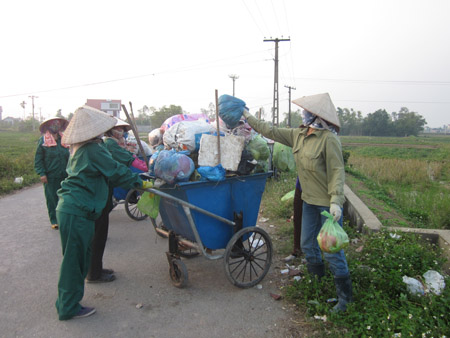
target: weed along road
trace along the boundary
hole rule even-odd
[[[270,272],[261,283],[262,288],[241,289],[232,285],[225,276],[223,260],[209,260],[201,256],[191,259],[183,259],[187,267],[189,278],[187,288],[180,289],[173,286],[170,279],[168,262],[165,253],[168,249],[167,239],[158,237],[149,221],[135,221],[128,217],[122,205],[118,205],[110,214],[110,229],[104,257],[104,266],[115,270],[117,279],[111,283],[86,284],[82,305],[96,307],[97,313],[87,318],[59,321],[54,304],[57,296],[57,283],[62,255],[59,232],[50,228],[42,185],[37,185],[0,198],[1,235],[0,240],[0,283],[1,287],[0,316],[0,337],[7,337],[234,337],[287,337],[283,325],[289,321],[289,316],[283,309],[283,301],[275,301],[269,293],[279,293],[274,282],[277,277],[273,264]]]

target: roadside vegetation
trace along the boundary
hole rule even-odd
[[[351,245],[345,250],[353,283],[354,293],[354,301],[345,314],[331,314],[330,309],[336,304],[332,301],[336,296],[333,278],[329,270],[326,276],[319,281],[309,275],[300,257],[291,264],[301,271],[301,278],[298,282],[291,278],[287,285],[281,286],[281,292],[288,302],[298,307],[300,316],[306,315],[306,319],[298,319],[304,325],[308,325],[308,332],[314,332],[317,337],[333,336],[338,337],[446,337],[450,331],[450,321],[447,314],[450,310],[450,278],[446,277],[446,287],[440,296],[429,293],[424,296],[415,296],[409,293],[406,285],[402,280],[403,276],[424,279],[420,277],[428,270],[435,270],[445,275],[443,271],[444,260],[441,248],[413,234],[389,231],[384,230],[378,233],[360,233],[350,226],[346,220],[344,227],[349,236]],[[282,257],[290,253],[293,245],[292,202],[280,202],[281,197],[295,187],[296,173],[282,173],[277,180],[273,179],[268,180],[261,205],[263,217],[270,219],[270,223],[276,226],[276,234],[274,244],[276,252]]]
[[[39,178],[34,169],[34,156],[37,145],[37,142],[40,136],[39,132],[0,131],[0,195],[3,195],[26,186],[39,182]],[[18,184],[14,183],[15,177],[23,177],[23,184]]]

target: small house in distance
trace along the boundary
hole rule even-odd
[[[106,113],[115,117],[120,118],[121,104],[121,100],[99,99],[87,99],[85,105],[87,105],[100,110]]]

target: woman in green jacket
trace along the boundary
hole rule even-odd
[[[68,176],[61,184],[61,188],[58,192],[59,200],[56,210],[59,223],[63,257],[61,265],[56,306],[60,320],[87,317],[96,312],[94,308],[81,306],[80,302],[84,294],[84,282],[89,269],[91,252],[91,244],[95,229],[95,221],[100,215],[106,204],[108,196],[108,181],[124,188],[151,188],[151,183],[142,181],[137,174],[132,173],[129,168],[114,160],[109,152],[100,144],[103,133],[110,129],[116,124],[116,120],[111,116],[89,106],[83,106],[75,111],[74,115],[67,128],[62,141],[70,146],[70,156],[67,167]]]
[[[35,155],[34,168],[44,186],[44,191],[50,223],[53,229],[58,229],[58,224],[55,211],[58,200],[57,191],[60,187],[61,181],[67,178],[66,167],[69,156],[69,148],[61,142],[62,134],[68,123],[66,119],[58,117],[54,117],[48,119],[41,123],[39,129],[42,135],[39,140]]]
[[[352,285],[345,255],[343,249],[336,253],[324,253],[322,259],[322,254],[316,238],[326,218],[320,213],[327,210],[342,227],[342,210],[345,198],[344,193],[345,174],[341,143],[337,135],[340,125],[336,110],[328,93],[301,97],[293,102],[304,109],[302,114],[303,126],[299,128],[283,128],[273,127],[270,123],[259,121],[244,110],[244,115],[252,127],[263,135],[275,141],[291,147],[296,163],[298,176],[301,183],[303,204],[302,211],[301,248],[306,257],[308,271],[319,278],[325,275],[325,269],[323,258],[327,261],[334,276],[338,299],[339,300],[333,311],[345,311],[348,303],[352,301]]]
[[[92,242],[92,251],[90,267],[86,279],[88,283],[100,283],[115,281],[114,269],[103,269],[103,256],[108,236],[109,222],[109,214],[113,208],[112,201],[113,190],[114,186],[109,184],[108,196],[106,205],[102,212],[100,217],[95,222],[95,233]],[[116,125],[105,133],[103,145],[110,153],[113,159],[129,168],[137,163],[142,167],[142,171],[147,172],[145,162],[138,159],[129,151],[125,148],[125,144],[123,134],[131,129],[130,125],[123,121],[116,119]]]

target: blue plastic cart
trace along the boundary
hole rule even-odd
[[[273,248],[271,240],[267,232],[256,226],[261,199],[265,188],[266,179],[272,173],[259,173],[254,175],[231,177],[219,182],[202,181],[179,183],[175,185],[165,185],[157,189],[147,189],[162,197],[159,211],[164,226],[156,226],[156,221],[151,219],[158,234],[169,238],[169,250],[166,254],[169,262],[171,280],[175,286],[182,287],[186,285],[188,278],[187,268],[181,259],[186,248],[194,249],[209,259],[217,259],[224,258],[224,266],[226,275],[231,283],[239,287],[246,288],[256,285],[265,277],[271,265]]]

